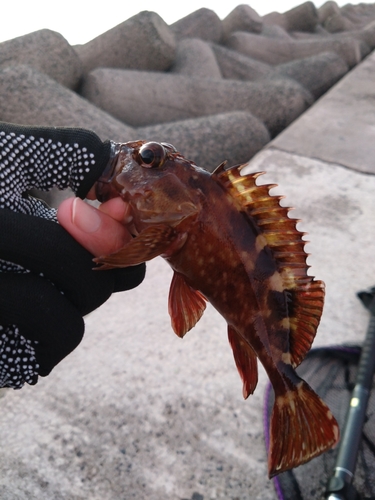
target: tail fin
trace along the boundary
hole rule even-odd
[[[298,466],[321,454],[334,446],[339,438],[339,427],[329,408],[309,386],[306,382],[301,381],[295,388],[282,395],[276,395],[271,421],[270,434],[270,445],[268,466],[270,478],[284,471]]]

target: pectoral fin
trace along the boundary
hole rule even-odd
[[[258,379],[257,362],[257,358],[255,353],[248,343],[242,339],[242,338],[232,326],[228,325],[228,338],[233,351],[235,362],[239,373],[243,382],[243,395],[245,399],[251,394],[253,393],[256,387]]]
[[[170,226],[163,224],[159,224],[149,227],[142,231],[138,236],[133,239],[125,246],[117,252],[109,255],[100,257],[93,259],[97,264],[102,264],[98,269],[102,270],[114,268],[133,266],[150,260],[166,252],[177,237],[175,230]]]
[[[169,297],[168,308],[171,319],[172,327],[176,334],[182,338],[191,328],[192,329],[201,317],[206,307],[206,300],[200,292],[190,287],[186,282],[184,277],[180,274],[175,272],[173,276],[170,288]]]

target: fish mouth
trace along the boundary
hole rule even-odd
[[[111,146],[110,157],[108,162],[102,174],[97,181],[95,189],[96,193],[96,197],[99,202],[103,202],[108,200],[112,196],[110,196],[113,189],[111,184],[116,174],[116,169],[120,155],[129,149],[125,144],[111,142]]]

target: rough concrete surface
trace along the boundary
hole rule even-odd
[[[110,115],[102,111],[74,92],[60,84],[45,74],[27,65],[13,65],[0,70],[0,93],[3,97],[0,101],[0,120],[5,122],[16,123],[27,125],[81,127],[93,130],[104,140],[109,139],[120,141],[132,140],[135,134],[134,130],[125,124],[120,122]]]
[[[222,39],[223,33],[223,26],[221,21],[217,14],[212,10],[204,7],[195,11],[172,24],[171,28],[177,39],[188,38],[190,37],[195,38],[200,38],[205,41],[218,42]]]
[[[280,65],[275,68],[275,72],[268,77],[280,76],[289,77],[297,81],[308,90],[309,90],[315,99],[319,98],[323,94],[335,83],[347,73],[348,68],[344,60],[339,56],[333,52],[326,52],[318,55]]]
[[[272,146],[297,154],[319,159],[329,162],[338,163],[363,172],[375,173],[375,115],[374,111],[375,101],[375,52],[371,53],[357,68],[349,73],[319,101],[274,140]]]
[[[216,114],[231,111],[248,111],[263,121],[272,134],[278,133],[307,109],[313,102],[312,95],[296,81],[286,78],[256,82],[211,79],[172,74],[154,72],[151,79],[148,72],[99,68],[89,74],[82,89],[82,95],[92,103],[118,119],[132,126],[139,127]]]
[[[1,400],[0,425],[2,440],[0,459],[0,497],[5,500],[93,499],[202,500],[215,499],[272,500],[276,498],[272,483],[267,478],[262,422],[262,411],[266,378],[262,368],[256,393],[244,402],[241,395],[241,385],[226,337],[226,327],[222,319],[210,306],[196,327],[182,341],[172,333],[167,312],[167,296],[171,273],[163,259],[159,258],[149,264],[145,282],[135,290],[114,295],[107,303],[86,318],[86,333],[82,344],[47,377],[33,387],[7,392]],[[286,194],[285,205],[298,207],[292,214],[302,220],[298,229],[308,231],[311,273],[327,283],[326,305],[315,345],[329,345],[346,342],[362,342],[368,323],[368,314],[356,297],[356,292],[374,285],[375,267],[373,244],[375,229],[375,177],[346,167],[338,162],[325,162],[303,155],[282,151],[282,141],[278,139],[254,157],[247,168],[252,171],[268,170],[258,182],[279,183],[272,194]],[[353,141],[353,155],[371,154],[371,142],[365,151]],[[353,130],[361,126],[361,115],[356,115],[356,121],[350,122]],[[335,139],[334,130],[325,140],[329,142]]]
[[[262,18],[248,5],[240,4],[222,21],[211,9],[201,8],[170,26],[156,12],[142,11],[82,45],[71,46],[60,34],[45,29],[0,43],[0,119],[14,123],[85,126],[98,132],[101,137],[123,141],[132,139],[131,126],[150,127],[154,124],[169,122],[168,127],[172,127],[176,120],[195,120],[194,129],[202,128],[202,138],[207,130],[201,116],[240,110],[253,112],[268,128],[270,140],[285,128],[351,67],[357,64],[375,48],[375,8],[362,4],[337,8],[341,18],[348,19],[355,29],[346,30],[331,34],[320,24],[315,6],[310,2],[306,2],[283,14],[275,12]],[[125,93],[123,99],[116,89],[105,89],[109,95],[111,116],[105,115],[81,99],[81,91],[88,88],[87,73],[96,68],[102,72],[105,68],[121,70],[126,68],[130,81],[118,83]],[[20,65],[26,64],[43,76],[72,89],[71,96],[42,81],[40,86],[35,76],[19,73]],[[154,75],[186,77],[179,92],[174,92],[167,82],[162,82]],[[226,40],[237,39],[236,45],[245,36],[244,53],[254,54],[255,60],[225,46]],[[234,82],[233,88],[228,88],[229,80],[257,80],[254,92],[244,87],[242,93],[235,90],[240,82]],[[186,127],[178,127],[180,131],[179,142],[188,143],[188,150],[195,149],[194,134],[185,133]],[[203,89],[195,86],[192,92],[186,88],[191,77],[206,79]],[[218,134],[216,129],[214,136],[219,151],[227,136]],[[148,82],[146,87],[139,81],[134,83],[134,74],[142,72]],[[160,90],[170,94],[161,109],[158,105]],[[336,61],[329,61],[324,57],[327,50],[336,52]],[[218,93],[217,81],[222,89],[215,107],[211,96]],[[271,85],[275,78],[283,78],[282,86],[276,89]],[[92,92],[102,94],[99,88],[93,85],[91,73]],[[104,97],[89,95],[94,103]],[[195,104],[187,97],[193,93]],[[115,15],[114,22],[121,21],[121,17]],[[119,112],[119,108],[127,108],[127,113]],[[271,68],[267,61],[278,65]],[[115,117],[126,122],[121,125]],[[200,154],[200,160],[204,160],[206,155]]]
[[[82,75],[82,64],[74,49],[69,44],[59,33],[47,29],[44,29],[1,43],[0,52],[0,69],[18,64],[26,64],[48,75],[62,85],[72,89],[76,89]]]
[[[308,38],[299,40],[298,42],[268,37],[245,32],[236,32],[231,35],[227,42],[228,47],[243,54],[266,63],[275,65],[285,63],[294,60],[316,55],[323,52],[331,51],[336,52],[339,56],[343,58],[350,68],[353,67],[361,61],[361,50],[359,41],[353,38],[337,39],[330,39],[322,38],[314,39]]]
[[[155,71],[162,71],[168,69],[173,63],[176,45],[175,37],[168,26],[160,16],[153,12],[143,11],[102,34],[85,44],[76,46],[75,49],[83,64],[84,70],[87,72],[94,68],[103,66],[110,67],[137,69]]]
[[[87,318],[86,336],[80,347],[46,379],[33,388],[7,394],[1,401],[0,427],[3,435],[0,470],[6,468],[6,475],[1,474],[0,491],[2,499],[122,499],[190,499],[195,492],[206,498],[273,499],[273,486],[267,479],[261,415],[264,378],[256,395],[248,402],[243,402],[241,385],[227,340],[225,323],[212,309],[207,311],[199,326],[182,340],[172,333],[167,312],[167,295],[171,272],[161,258],[149,265],[146,282],[132,292],[115,295],[102,307]]]
[[[220,78],[222,77],[219,66],[212,48],[207,42],[197,38],[187,38],[181,40],[177,45],[175,60],[174,65],[170,68],[170,72],[174,73],[183,74],[189,76],[193,75],[201,77],[212,78]]]
[[[216,57],[222,76],[227,79],[250,80],[255,80],[266,76],[272,72],[271,66],[227,48],[217,44],[212,44],[212,48]]]
[[[266,453],[263,440],[263,402],[267,379],[261,366],[258,386],[254,395],[244,402],[241,384],[228,342],[225,322],[210,306],[196,327],[182,341],[173,334],[166,309],[171,271],[161,257],[149,263],[146,279],[137,289],[117,294],[86,318],[86,334],[80,346],[37,385],[17,391],[0,389],[0,500],[276,500],[276,492],[267,477]],[[249,171],[268,171],[258,182],[278,183],[272,194],[286,194],[285,205],[297,207],[290,215],[302,219],[297,228],[308,232],[306,249],[312,274],[326,282],[327,290],[325,308],[314,346],[363,341],[369,316],[355,294],[374,285],[375,184],[374,143],[375,121],[374,77],[375,57],[374,52],[249,162]],[[143,129],[135,129],[115,119],[34,68],[14,66],[0,70],[1,119],[15,122],[78,125],[97,129],[102,138],[126,140],[128,134],[144,132],[149,140],[166,134],[188,151],[200,151],[210,161],[232,148],[233,160],[247,151],[251,155],[271,139],[263,123],[242,111],[219,115],[162,124],[145,123]],[[333,37],[318,24],[310,1],[293,12],[264,16],[261,39],[272,36],[295,40],[289,44],[305,46],[309,37]],[[115,38],[127,35],[132,43],[135,39],[127,22],[84,48],[76,48],[86,67],[95,67]],[[200,9],[201,23],[196,23],[197,13],[180,21],[187,34],[219,42],[223,27],[208,9]],[[153,29],[154,14],[141,14],[151,21],[149,30],[138,35],[149,40],[167,39],[169,60],[161,66],[129,67],[161,71],[174,63],[175,43],[169,32],[174,29],[161,22],[161,34]],[[359,26],[352,35],[374,49],[375,23],[348,8],[344,12]],[[263,113],[284,115],[293,111],[293,100],[285,97],[278,106],[264,98]],[[266,74],[270,69],[264,59],[255,63],[250,60],[241,71]],[[288,63],[285,67],[291,77],[298,63]],[[298,116],[294,111],[291,120],[284,120],[278,131]],[[207,33],[205,19],[213,19],[211,28]],[[310,29],[315,32],[288,32],[284,30]],[[270,86],[273,82],[267,81],[257,85]],[[154,56],[150,62],[165,60]],[[301,86],[290,84],[292,91]]]
[[[269,142],[270,138],[268,131],[262,122],[251,114],[243,111],[224,113],[187,120],[138,128],[137,130],[138,136],[161,142],[168,142],[172,144],[185,156],[207,170],[212,171],[225,159],[229,166],[240,163],[244,163]]]
[[[293,31],[313,31],[317,25],[319,20],[318,12],[313,2],[307,1],[295,7],[284,13],[284,16],[286,20],[288,30]]]
[[[248,31],[258,33],[262,32],[263,23],[261,18],[254,9],[249,6],[251,5],[241,4],[236,7],[224,18],[222,22],[223,30],[223,35],[224,41],[232,32],[239,31]]]

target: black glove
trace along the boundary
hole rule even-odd
[[[28,196],[23,190],[31,187],[46,188],[46,177],[50,185],[64,179],[63,187],[69,185],[84,196],[110,159],[111,143],[103,143],[92,132],[69,129],[31,129],[5,125],[7,135],[1,134],[2,127],[0,123],[0,175],[7,179],[6,189],[0,189],[0,272],[0,308],[0,382],[0,387],[20,388],[25,382],[32,384],[37,382],[38,374],[44,376],[49,374],[53,367],[74,349],[82,339],[84,328],[83,316],[94,310],[107,300],[113,292],[134,288],[142,282],[145,274],[145,265],[107,271],[95,271],[92,255],[73,239],[56,221],[56,211],[48,207],[42,202]],[[28,162],[22,173],[18,173],[13,183],[9,181],[11,168],[19,157],[9,159],[9,141],[22,137],[24,145],[28,136],[40,145],[50,141],[50,148],[43,150],[44,163],[40,162],[37,169],[32,169],[36,162]],[[68,174],[61,175],[60,164],[54,143],[63,150],[64,142],[69,140],[79,144],[79,148],[95,159],[90,168],[83,169],[80,164],[68,159]],[[35,160],[39,158],[38,148],[34,148]],[[1,138],[8,138],[8,144],[1,144]],[[2,145],[6,153],[1,160]],[[59,179],[52,179],[59,173]],[[38,133],[42,139],[38,141]]]
[[[97,308],[109,298],[113,292],[134,288],[143,281],[146,266],[142,265],[119,270],[101,271],[94,271],[93,256],[76,242],[60,225],[48,220],[0,209],[0,233],[7,236],[0,239],[0,258],[18,264],[31,272],[25,273],[2,273],[0,277],[0,316],[2,325],[16,325],[24,337],[37,342],[35,349],[36,358],[39,365],[39,374],[44,376],[79,344],[83,336],[84,326],[82,317]]]

